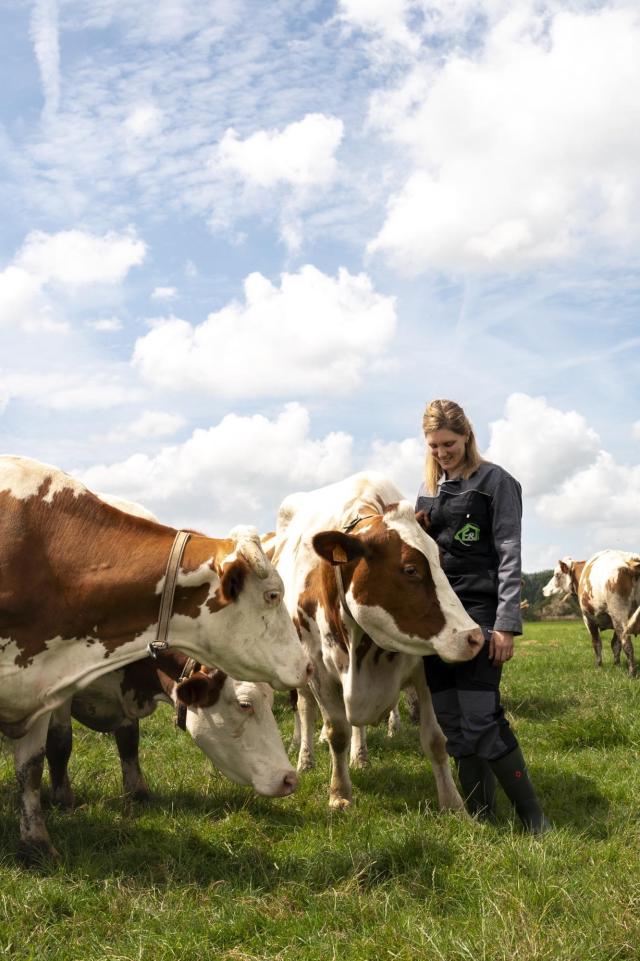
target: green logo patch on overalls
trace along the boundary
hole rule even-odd
[[[480,530],[479,526],[470,522],[468,522],[454,534],[454,539],[464,545],[478,542],[480,538]]]

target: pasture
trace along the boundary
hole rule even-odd
[[[50,834],[63,859],[60,865],[24,870],[14,861],[18,832],[12,763],[5,743],[1,757],[0,956],[16,961],[78,959],[82,961],[207,958],[217,961],[355,961],[377,959],[608,961],[638,958],[640,938],[640,805],[638,771],[640,736],[640,683],[612,666],[607,637],[603,670],[595,670],[590,642],[581,622],[528,623],[503,682],[504,703],[515,725],[536,786],[556,829],[542,840],[526,837],[509,820],[505,798],[500,794],[500,824],[494,827],[436,813],[434,780],[419,750],[417,731],[406,721],[396,740],[388,741],[382,727],[370,732],[371,767],[353,773],[355,804],[346,814],[331,814],[327,808],[328,760],[326,750],[318,748],[318,769],[303,776],[297,794],[285,800],[263,799],[229,783],[210,768],[191,740],[174,726],[164,705],[142,727],[141,758],[155,800],[148,806],[130,805],[121,796],[119,763],[111,740],[74,725],[75,748],[70,769],[78,803],[74,814],[47,812]],[[293,723],[285,696],[276,697],[277,716],[288,739]]]

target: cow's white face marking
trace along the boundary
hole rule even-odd
[[[561,593],[571,593],[572,589],[571,577],[570,572],[574,562],[572,558],[568,556],[557,562],[552,576],[542,590],[543,596],[548,597]],[[565,566],[567,570],[563,570],[561,565]]]
[[[209,707],[192,707],[187,710],[186,726],[195,743],[226,776],[237,783],[250,785],[260,794],[275,796],[290,792],[284,789],[286,776],[295,784],[295,778],[272,711],[273,691],[265,684],[242,682],[227,677],[215,704]]]

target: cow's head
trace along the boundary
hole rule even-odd
[[[295,791],[298,779],[289,761],[272,710],[273,692],[267,684],[237,681],[217,669],[203,667],[177,686],[174,695],[176,700],[187,706],[186,728],[197,745],[221,772],[237,783],[252,786],[257,793],[269,796],[287,796]]]
[[[574,585],[576,570],[576,564],[580,563],[583,567],[585,562],[576,562],[569,556],[557,561],[552,577],[542,589],[543,596],[548,597],[562,593],[567,594],[574,592]]]
[[[474,657],[484,642],[482,633],[465,611],[446,578],[440,564],[437,546],[425,531],[425,517],[417,518],[408,501],[386,507],[384,513],[363,519],[347,533],[342,531],[326,531],[315,534],[312,541],[315,552],[331,565],[340,568],[349,612],[361,628],[381,648],[413,655],[436,653],[448,661],[463,661]]]
[[[209,650],[221,668],[240,679],[268,683],[279,689],[299,687],[306,683],[311,673],[311,667],[283,601],[284,587],[280,576],[262,549],[256,528],[240,527],[232,529],[229,539],[219,542],[218,554],[212,563],[219,580],[212,582],[209,596],[202,607],[202,624],[194,627],[205,630],[217,642]],[[200,642],[198,648],[186,651],[202,658],[203,649]],[[190,574],[178,581],[188,587]]]

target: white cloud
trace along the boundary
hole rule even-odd
[[[177,295],[177,288],[169,286],[160,286],[153,289],[151,296],[153,300],[169,300],[174,299]]]
[[[35,230],[30,233],[16,258],[16,264],[37,279],[42,284],[54,281],[71,287],[99,283],[113,284],[122,281],[131,268],[141,264],[145,258],[146,248],[144,242],[138,239],[133,231],[123,233],[109,232],[101,236],[76,229],[50,234]]]
[[[371,452],[366,461],[366,469],[380,471],[391,479],[410,502],[414,501],[424,473],[425,449],[424,442],[414,438],[408,438],[401,441],[384,442],[379,440],[373,440]]]
[[[170,436],[174,434],[187,423],[182,416],[160,411],[154,411],[146,410],[138,418],[111,431],[100,438],[107,443],[120,443],[132,440],[147,440]]]
[[[242,397],[272,396],[277,397],[326,391],[343,394],[358,387],[371,364],[381,358],[393,338],[396,322],[394,299],[377,293],[366,274],[354,276],[341,267],[335,280],[308,264],[295,274],[283,274],[279,289],[258,272],[250,275],[244,282],[245,303],[233,302],[195,327],[177,317],[156,321],[152,330],[136,342],[132,361],[146,381],[165,388],[191,391],[195,389],[215,395]]]
[[[640,419],[632,424],[632,433],[635,439],[640,440]]]
[[[60,56],[58,32],[58,3],[54,0],[35,0],[31,17],[30,33],[42,81],[45,101],[44,112],[45,116],[51,116],[57,111],[60,99]]]
[[[73,294],[78,287],[99,284],[116,284],[123,280],[130,268],[143,262],[146,250],[145,244],[136,238],[132,231],[121,233],[110,232],[101,236],[78,230],[70,230],[52,234],[36,231],[29,233],[13,260],[0,274],[0,325],[30,332],[41,331],[67,334],[71,328],[59,300],[66,294]],[[104,321],[96,321],[97,329],[116,329],[104,327]],[[56,285],[55,291],[51,289],[52,283]]]
[[[640,541],[640,464],[628,466],[617,463],[610,453],[601,451],[595,463],[567,478],[558,491],[541,497],[537,506],[538,515],[557,524],[582,524],[605,528],[610,532],[617,531],[617,538],[622,534],[637,551]],[[603,547],[613,545],[602,543]]]
[[[55,372],[12,371],[3,375],[2,384],[10,397],[25,400],[46,409],[60,411],[88,411],[106,410],[124,404],[138,403],[143,395],[139,388],[127,384],[119,370],[94,367],[74,370],[68,363],[66,369]]]
[[[272,187],[280,183],[286,183],[299,187],[328,184],[336,173],[335,153],[343,137],[343,122],[337,118],[315,113],[306,115],[302,120],[289,124],[282,130],[260,130],[244,140],[239,140],[235,130],[227,129],[216,152],[216,163],[222,167],[233,171],[250,184],[261,187]]]
[[[486,457],[504,467],[520,481],[525,495],[534,497],[551,491],[577,471],[594,462],[600,445],[598,436],[586,423],[583,417],[575,411],[564,412],[547,404],[545,398],[516,393],[511,395],[506,402],[504,418],[490,423],[490,442]]]
[[[160,110],[152,104],[146,103],[135,106],[125,119],[124,124],[126,130],[133,138],[142,139],[157,134],[160,129],[162,120],[162,114]]]
[[[411,0],[338,0],[338,17],[345,23],[362,30],[371,32],[379,36],[389,45],[399,45],[415,52],[419,46],[419,37],[408,28],[406,20],[411,7]]]
[[[495,22],[479,52],[450,54],[439,69],[419,64],[401,89],[373,99],[371,118],[412,160],[413,169],[388,206],[387,219],[369,249],[386,254],[399,270],[412,273],[431,268],[452,269],[518,267],[570,257],[599,246],[625,250],[634,258],[637,249],[640,212],[640,98],[640,17],[636,6],[579,11],[563,9],[542,19],[533,5],[525,4]]]
[[[109,318],[102,318],[89,322],[89,326],[97,331],[104,332],[120,331],[123,327],[123,323],[118,317],[111,317]]]
[[[280,500],[293,490],[314,488],[341,478],[350,472],[352,440],[346,433],[333,432],[320,439],[311,438],[308,412],[298,404],[288,404],[273,421],[263,415],[241,416],[229,414],[213,428],[196,430],[184,444],[164,448],[154,456],[136,454],[122,462],[91,467],[80,475],[89,488],[139,501],[168,523],[188,525],[219,535],[237,522],[254,523],[264,530],[273,528]]]
[[[0,387],[0,415],[2,415],[6,409],[9,403],[10,397],[9,392],[4,389],[5,388]]]

